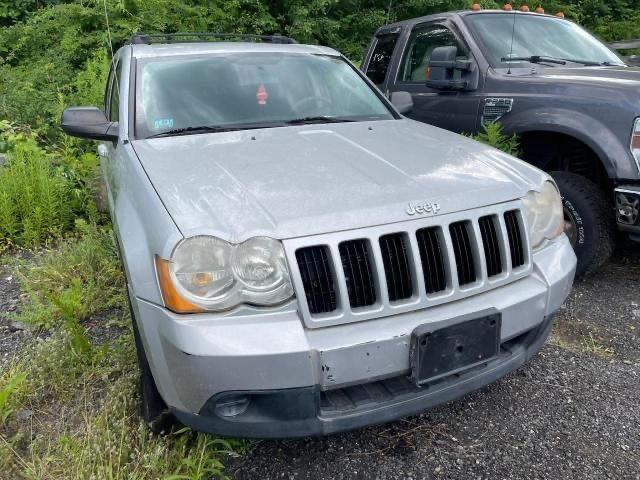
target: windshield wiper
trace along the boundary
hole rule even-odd
[[[587,60],[571,59],[563,59],[569,62],[581,64],[587,66],[622,66],[622,64],[608,61],[601,61],[603,62]]]
[[[333,123],[354,122],[355,120],[350,119],[342,117],[320,116],[309,116],[296,119],[289,120],[284,122],[288,125],[296,125],[318,123]]]
[[[213,126],[193,126],[173,129],[148,136],[147,138],[154,138],[166,136],[177,136],[181,135],[202,133],[215,132],[224,132],[236,130],[240,129],[240,127],[228,127],[212,125]]]
[[[560,59],[552,57],[537,55],[518,57],[505,57],[501,58],[501,62],[526,61],[533,63],[548,63],[553,64],[566,65],[567,61],[563,59]]]
[[[168,136],[174,136],[204,133],[209,133],[228,132],[242,130],[260,129],[265,128],[281,127],[285,125],[285,123],[279,122],[270,122],[266,123],[248,123],[240,124],[220,125],[198,126],[192,126],[174,129],[162,132],[148,136],[147,139]]]

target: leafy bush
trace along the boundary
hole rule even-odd
[[[50,155],[38,146],[34,138],[22,135],[17,138],[11,138],[14,144],[7,154],[6,164],[0,168],[0,245],[14,244],[29,246],[37,246],[47,239],[58,236],[72,225],[72,208],[68,200],[71,191],[70,184],[60,167],[55,166]]]
[[[515,134],[508,136],[504,134],[502,125],[498,122],[492,122],[483,126],[483,130],[472,138],[477,141],[481,142],[514,156],[519,156],[519,140]]]
[[[110,229],[88,224],[78,219],[76,226],[80,236],[62,242],[56,249],[41,253],[33,260],[18,270],[21,281],[21,288],[28,297],[28,301],[21,310],[17,318],[21,322],[47,328],[59,325],[66,326],[66,330],[73,333],[73,321],[85,319],[98,312],[111,309],[125,310],[124,277],[117,258],[116,248]],[[82,350],[84,346],[78,343],[74,346]]]

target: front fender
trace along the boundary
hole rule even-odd
[[[520,134],[537,131],[559,133],[574,137],[592,149],[601,161],[610,178],[636,178],[638,174],[637,168],[627,145],[623,145],[613,132],[603,123],[590,116],[572,110],[542,107],[509,114],[502,118],[501,122],[506,132]]]

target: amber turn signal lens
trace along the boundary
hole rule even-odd
[[[203,309],[186,300],[180,295],[171,279],[169,268],[170,262],[161,258],[156,256],[155,262],[159,284],[164,302],[166,307],[176,313],[196,313],[204,311]]]

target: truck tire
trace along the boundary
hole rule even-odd
[[[173,426],[177,424],[177,420],[170,412],[166,404],[159,393],[148,362],[131,305],[130,298],[129,303],[133,328],[134,338],[140,374],[140,383],[141,415],[151,432],[155,434],[162,435],[171,432]]]
[[[595,184],[586,178],[576,174],[567,172],[550,172],[560,189],[567,228],[566,232],[577,256],[576,279],[583,278],[593,273],[609,259],[614,249],[615,230],[609,204],[603,194]]]

